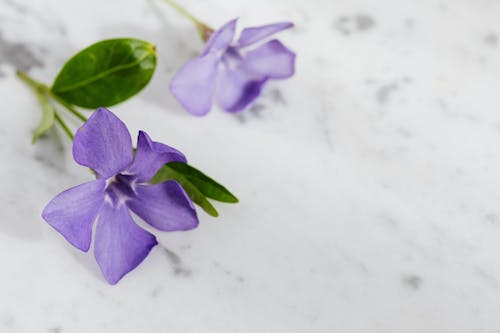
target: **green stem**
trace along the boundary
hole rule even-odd
[[[176,10],[179,13],[191,21],[195,26],[200,36],[203,41],[207,41],[210,36],[214,31],[212,28],[198,19],[183,7],[173,0],[162,0]]]
[[[38,97],[42,105],[43,100],[39,97],[45,97],[45,95],[49,95],[53,99],[63,106],[71,113],[78,118],[84,122],[88,119],[83,115],[70,104],[52,92],[50,88],[45,84],[35,80],[21,70],[17,70],[16,75],[25,83],[34,90]],[[54,117],[56,121],[61,127],[71,140],[73,141],[74,135],[66,124],[57,112],[55,112]]]
[[[163,0],[181,14],[196,24],[200,22],[197,18],[190,13],[183,7],[174,1],[172,0]]]
[[[74,134],[71,131],[67,125],[62,119],[56,111],[54,114],[54,115],[56,122],[60,125],[63,130],[68,136],[71,140],[72,142],[74,138]]]
[[[29,86],[35,90],[43,91],[44,90],[48,90],[48,89],[47,85],[37,81],[30,77],[24,72],[20,70],[16,70],[16,75],[24,82]]]
[[[54,99],[62,105],[69,111],[78,118],[84,122],[86,122],[88,119],[82,114],[77,110],[70,104],[55,94],[50,90],[48,90],[48,92],[53,99]]]
[[[62,105],[71,113],[79,119],[86,123],[87,118],[77,110],[70,104],[52,92],[52,91],[46,84],[39,82],[35,80],[29,76],[24,72],[20,70],[17,70],[16,73],[19,78],[29,86],[35,90],[35,92],[41,92],[48,95]]]

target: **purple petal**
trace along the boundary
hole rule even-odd
[[[135,175],[138,181],[142,182],[150,180],[164,164],[175,161],[187,163],[187,161],[184,155],[176,149],[161,143],[152,141],[146,132],[140,131],[139,132],[136,155],[133,163],[129,171],[130,173]]]
[[[213,95],[217,76],[217,70],[219,59],[215,54],[211,53],[199,58],[187,62],[175,75],[170,85],[170,91],[183,106],[186,110],[194,115],[200,116],[204,115],[210,111],[212,104]]]
[[[255,27],[244,28],[238,40],[237,45],[240,47],[242,47],[255,43],[264,39],[283,30],[290,28],[294,26],[294,24],[290,22],[282,22],[278,23],[271,24]]]
[[[95,111],[85,124],[79,128],[75,136],[73,146],[73,155],[76,162],[95,170],[102,177],[107,178],[112,176],[125,169],[131,163],[133,156],[132,144],[130,135],[128,130],[124,123],[111,112],[105,108],[101,107]]]
[[[294,75],[295,53],[286,48],[279,40],[272,40],[247,53],[240,64],[240,69],[254,76],[264,78],[279,79],[287,78]]]
[[[138,185],[136,188],[136,198],[127,202],[130,209],[149,224],[158,229],[164,231],[172,231],[187,230],[195,228],[198,224],[198,218],[194,207],[182,187],[175,181],[169,181],[155,185]]]
[[[132,219],[126,206],[122,204],[112,207],[110,203],[106,203],[102,206],[95,234],[95,239],[94,252],[96,260],[106,280],[111,284],[115,284],[126,274],[135,268],[143,261],[150,251],[157,243],[155,236],[139,227]]]
[[[220,71],[216,94],[217,102],[220,107],[229,112],[236,112],[241,111],[245,108],[259,96],[263,85],[266,81],[266,79],[258,79],[256,80],[251,78],[243,72],[238,70],[232,70],[226,67],[225,67]]]
[[[233,40],[236,28],[236,24],[238,19],[237,18],[230,21],[225,24],[220,28],[214,32],[212,34],[207,42],[203,51],[201,55],[203,56],[211,52],[215,52],[226,49],[230,45]]]
[[[50,225],[65,237],[67,241],[79,249],[86,252],[90,246],[92,234],[92,226],[98,212],[104,202],[105,194],[105,182],[102,178],[76,186],[61,193],[49,202],[42,213],[42,217]]]

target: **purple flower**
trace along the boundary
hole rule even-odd
[[[75,161],[94,170],[98,179],[71,188],[57,195],[44,209],[42,217],[74,246],[85,252],[89,250],[91,241],[93,224],[97,218],[94,247],[95,258],[106,280],[111,284],[115,284],[126,274],[139,265],[157,243],[155,236],[138,226],[131,217],[130,210],[156,229],[168,231],[188,230],[197,227],[198,221],[195,209],[182,187],[176,181],[168,181],[155,185],[146,184],[164,164],[173,161],[186,162],[185,156],[177,150],[161,143],[152,141],[144,131],[139,132],[136,154],[134,159],[131,136],[124,123],[111,112],[104,108],[99,108],[77,132],[74,139],[73,154]]]
[[[214,98],[220,107],[230,112],[242,111],[246,107],[259,95],[264,84],[270,79],[283,79],[294,75],[295,54],[287,48],[279,41],[274,39],[252,49],[255,44],[272,35],[285,29],[291,28],[293,24],[288,22],[278,23],[243,29],[237,42],[233,43],[237,18],[230,21],[213,33],[207,42],[205,48],[199,57],[186,63],[175,75],[170,85],[170,90],[188,112],[198,116],[202,116],[209,112]]]

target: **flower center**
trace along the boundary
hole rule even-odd
[[[226,50],[222,57],[222,60],[225,65],[232,70],[236,69],[241,61],[242,57],[236,48],[231,46],[226,49]]]
[[[106,198],[111,201],[115,205],[124,203],[129,199],[135,196],[135,177],[121,174],[118,174],[106,180]]]

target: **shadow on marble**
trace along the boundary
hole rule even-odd
[[[158,247],[158,250],[163,251],[171,267],[172,271],[175,276],[183,277],[187,277],[191,276],[192,272],[192,270],[186,267],[183,263],[181,258],[178,254],[159,243],[157,247]]]
[[[8,193],[2,193],[2,201],[7,214],[12,218],[4,218],[0,220],[0,231],[14,237],[27,240],[41,239],[45,222],[41,217],[41,210],[45,203],[40,202],[41,192],[54,191],[48,185],[50,180],[57,175],[66,174],[64,166],[65,156],[60,152],[64,150],[61,144],[54,144],[59,138],[55,131],[50,131],[49,135],[42,137],[37,144],[32,147],[28,147],[29,137],[24,141],[10,145],[3,154],[16,156],[18,162],[5,165],[5,172],[15,179],[16,186],[10,186]],[[10,142],[15,142],[8,133],[4,133],[4,139]]]
[[[4,218],[0,220],[0,232],[8,235],[14,237],[25,240],[38,240],[42,238],[42,219],[33,218],[37,213],[31,209],[18,208],[14,212],[17,217],[15,218]],[[15,206],[16,200],[8,198],[4,203],[8,206]]]
[[[333,25],[334,29],[338,30],[342,35],[346,36],[350,35],[354,33],[361,33],[366,32],[376,27],[376,19],[366,14],[359,13],[351,16],[343,15],[337,18]]]
[[[27,71],[34,67],[43,67],[44,63],[41,59],[41,57],[37,54],[42,53],[40,49],[34,47],[34,45],[22,43],[23,42],[12,42],[5,39],[0,30],[0,65],[7,64],[11,65],[15,68],[23,71]]]
[[[90,276],[91,276],[97,280],[104,282],[106,282],[101,272],[95,259],[94,254],[93,243],[88,252],[84,252],[72,247],[69,243],[68,246],[61,250],[67,251],[71,251],[71,254],[75,261],[80,265],[87,271],[88,271]],[[63,238],[61,241],[65,241]]]

